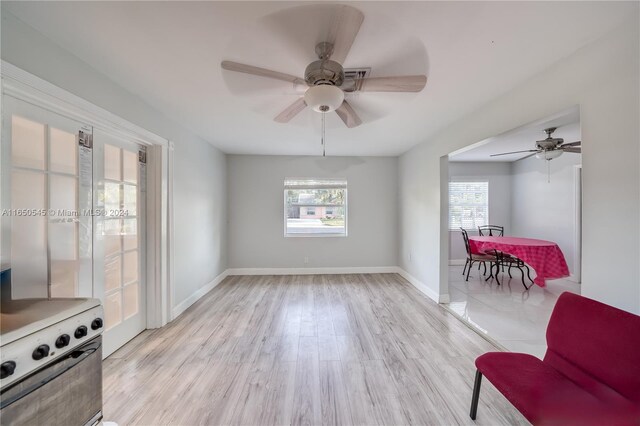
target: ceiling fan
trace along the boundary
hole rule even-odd
[[[364,92],[419,92],[425,87],[427,78],[423,75],[363,78],[346,78],[343,65],[364,19],[363,12],[350,6],[338,5],[327,37],[315,45],[315,52],[318,58],[307,66],[303,78],[281,72],[230,61],[222,61],[221,66],[225,70],[243,73],[290,82],[296,85],[308,86],[304,94],[274,118],[275,122],[286,123],[307,107],[323,114],[334,110],[348,128],[353,128],[363,123],[354,109],[345,98],[345,93]]]
[[[558,128],[552,127],[544,130],[547,135],[547,139],[536,141],[536,149],[532,150],[525,150],[495,154],[489,155],[492,157],[512,154],[529,152],[530,154],[521,159],[524,159],[535,155],[537,159],[551,160],[560,156],[563,152],[577,153],[581,153],[581,141],[579,141],[564,143],[564,138],[553,138],[552,134]]]

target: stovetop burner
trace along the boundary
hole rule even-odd
[[[102,305],[98,299],[81,298],[59,299],[31,299],[9,300],[3,299],[0,305],[0,392],[10,385],[64,356],[68,352],[101,334],[104,326]]]
[[[35,299],[3,300],[0,306],[0,336],[2,346],[69,318],[100,305],[100,301],[96,299],[84,298],[65,298],[63,299]]]

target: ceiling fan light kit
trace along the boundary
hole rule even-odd
[[[563,151],[561,150],[544,150],[546,151],[537,152],[535,155],[537,159],[540,159],[549,161],[553,159],[557,158],[562,155]]]
[[[304,95],[305,104],[315,111],[324,113],[334,111],[341,106],[344,100],[344,92],[338,87],[330,85],[321,85],[317,86],[308,87]]]

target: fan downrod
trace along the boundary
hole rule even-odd
[[[334,49],[334,47],[332,43],[328,42],[320,42],[315,46],[315,51],[319,59],[324,60],[328,60],[333,53]]]
[[[333,60],[329,59],[333,51],[334,47],[332,43],[328,42],[321,42],[316,45],[315,50],[319,59],[308,65],[305,71],[305,80],[309,86],[324,85],[322,84],[337,86],[341,86],[344,81],[344,70],[341,64]]]

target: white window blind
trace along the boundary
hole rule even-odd
[[[477,181],[469,182],[459,181],[461,182],[449,182],[449,229],[454,230],[461,228],[475,230],[479,226],[485,225],[489,224],[488,211],[488,182]]]

